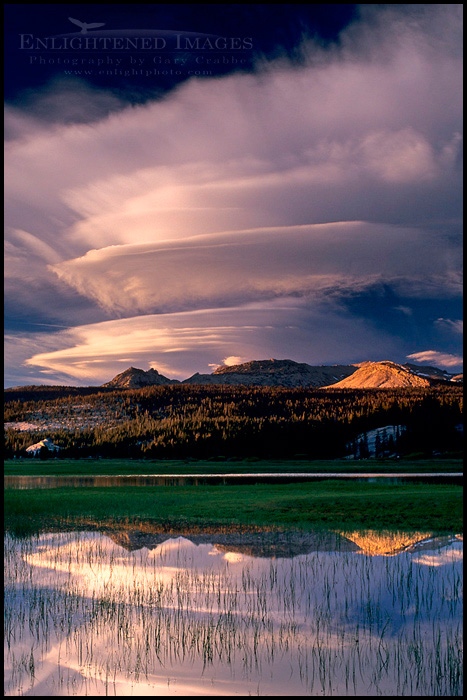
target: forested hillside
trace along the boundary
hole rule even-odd
[[[22,396],[19,389],[5,407],[5,441],[7,457],[24,455],[26,447],[46,437],[61,448],[60,457],[86,456],[152,458],[197,458],[224,457],[292,458],[302,456],[310,459],[342,457],[349,451],[348,445],[365,431],[387,425],[407,426],[396,447],[399,453],[459,451],[461,444],[462,388],[454,386],[384,390],[322,389],[263,387],[174,385],[110,391],[95,388],[94,393],[71,390],[67,396],[63,386],[57,398],[50,389],[45,396],[40,392],[28,391]]]

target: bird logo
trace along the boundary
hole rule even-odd
[[[95,29],[99,27],[105,26],[105,23],[85,23],[73,18],[69,17],[68,16],[69,21],[78,26],[81,28],[81,34],[85,34],[87,33],[89,29]]]

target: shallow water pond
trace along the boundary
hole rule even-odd
[[[367,483],[402,484],[414,483],[419,484],[463,484],[463,476],[462,472],[438,473],[374,473],[368,474],[356,472],[352,473],[307,473],[284,473],[218,474],[199,474],[185,475],[181,474],[153,475],[61,475],[14,475],[4,476],[4,488],[27,490],[31,489],[99,487],[158,486],[214,485],[227,484],[243,485],[250,484],[282,484],[336,480],[343,480]]]
[[[191,538],[120,531],[108,532],[58,532],[22,539],[5,536],[5,695],[287,695],[408,695],[429,696],[461,694],[461,612],[462,540],[457,536],[438,538],[429,533],[323,533],[282,539],[275,544],[272,535],[199,535]]]

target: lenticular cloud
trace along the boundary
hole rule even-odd
[[[460,298],[460,237],[461,61],[458,6],[420,6],[418,11],[373,6],[362,10],[362,19],[344,31],[339,47],[326,50],[309,41],[304,43],[298,65],[282,59],[259,65],[256,72],[186,82],[164,98],[141,106],[108,110],[102,93],[88,123],[47,121],[47,109],[62,102],[47,90],[39,118],[8,109],[10,139],[6,151],[6,303],[11,316],[29,316],[36,321],[82,327],[105,320],[218,308],[234,308],[286,298],[307,299],[311,309],[342,302],[339,312],[374,339],[379,335],[373,321],[348,310],[344,303],[382,287],[390,291],[392,307],[412,310],[410,299],[416,298],[428,308],[433,299]],[[404,356],[410,350],[401,325],[386,340],[387,356],[399,342]],[[432,319],[429,344],[447,342],[446,327]],[[245,336],[233,349],[218,349],[222,356],[251,356]],[[312,348],[302,346],[294,351],[308,361],[316,361]],[[203,367],[220,360],[206,348]],[[196,367],[192,346],[182,364]],[[438,311],[437,317],[453,315],[451,309]],[[362,345],[361,359],[367,359],[369,348]],[[434,352],[454,351],[441,345]],[[90,90],[86,104],[94,99]]]
[[[110,311],[142,313],[173,311],[223,305],[227,306],[291,295],[308,296],[317,299],[355,294],[375,285],[388,284],[410,296],[423,294],[431,284],[437,283],[448,294],[456,294],[458,290],[450,275],[450,257],[439,250],[436,239],[414,228],[356,222],[249,230],[151,243],[114,246],[88,252],[86,256],[50,266],[52,270],[63,280]],[[417,257],[417,267],[412,263]]]

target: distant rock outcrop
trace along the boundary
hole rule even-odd
[[[462,375],[454,375],[444,370],[442,370],[436,367],[423,365],[417,365],[410,363],[406,363],[402,366],[413,372],[419,376],[426,377],[432,379],[439,379],[447,381],[459,381],[458,377],[462,379]]]
[[[26,453],[31,454],[35,456],[40,453],[42,448],[47,448],[48,451],[53,453],[56,452],[58,453],[61,448],[53,443],[47,437],[39,442],[32,445],[26,448]]]
[[[432,381],[426,377],[419,376],[406,367],[389,361],[375,362],[368,362],[360,363],[359,368],[350,376],[334,384],[330,384],[327,388],[385,388],[408,387],[428,387],[432,385]]]
[[[318,388],[347,377],[355,372],[358,368],[354,365],[332,365],[312,366],[305,363],[298,363],[289,359],[282,360],[271,359],[267,360],[256,360],[233,366],[220,366],[211,374],[201,374],[197,373],[182,383],[189,384],[210,384],[258,386],[282,386],[291,388],[300,387],[311,387]]]
[[[151,368],[147,371],[137,368],[131,367],[119,374],[110,381],[102,385],[103,387],[120,388],[141,388],[147,386],[153,386],[179,384],[178,380],[172,380],[162,375],[156,370]]]

